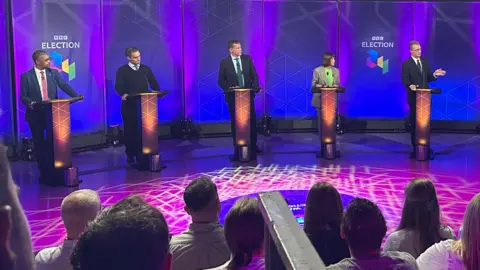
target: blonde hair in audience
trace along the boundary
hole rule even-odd
[[[464,218],[463,223],[463,230],[461,240],[457,241],[454,246],[455,251],[462,257],[464,268],[466,270],[475,270],[480,269],[480,193],[478,193],[470,202],[467,207]]]

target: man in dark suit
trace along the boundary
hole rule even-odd
[[[54,69],[50,69],[50,57],[44,50],[36,50],[33,54],[32,58],[34,63],[34,68],[22,74],[20,82],[20,98],[22,102],[26,107],[26,112],[25,117],[31,131],[34,144],[34,152],[40,173],[39,183],[44,183],[48,182],[49,173],[49,169],[52,163],[46,154],[47,150],[47,143],[44,136],[46,126],[45,109],[33,106],[37,103],[49,100],[58,99],[57,87],[62,90],[71,97],[75,97],[79,96],[72,88],[71,86],[62,79],[58,71]]]
[[[416,141],[415,137],[416,109],[416,88],[429,88],[428,83],[436,80],[439,76],[443,76],[447,73],[442,69],[438,69],[432,72],[428,60],[421,56],[421,47],[418,41],[411,41],[409,45],[411,57],[402,63],[402,83],[406,86],[410,113],[409,118],[411,137],[411,142],[413,149],[412,158],[415,158],[415,149]],[[432,149],[429,149],[430,160],[434,158],[434,154]]]
[[[240,42],[237,40],[232,40],[228,42],[228,47],[230,55],[222,60],[221,59],[218,78],[218,85],[224,90],[226,101],[228,105],[231,121],[231,128],[233,136],[234,147],[235,145],[235,119],[233,118],[235,113],[235,94],[227,91],[232,87],[259,88],[258,76],[252,60],[250,56],[242,54],[242,50]],[[251,106],[250,118],[251,143],[252,148],[256,153],[260,153],[261,151],[257,145],[256,114],[254,106]],[[233,160],[238,160],[238,154],[235,150],[235,155],[230,158]],[[254,95],[252,92],[251,100],[253,103]]]

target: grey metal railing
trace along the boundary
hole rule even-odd
[[[308,238],[297,222],[287,203],[283,197],[279,192],[267,192],[259,194],[259,206],[266,224],[265,233],[265,270],[281,270],[285,269],[292,270],[322,270],[327,269]]]

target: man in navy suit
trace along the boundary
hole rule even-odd
[[[39,183],[44,183],[48,182],[49,166],[46,153],[47,144],[44,135],[46,128],[45,110],[34,105],[40,102],[49,100],[58,99],[57,86],[71,97],[75,97],[79,96],[72,88],[72,87],[61,78],[58,71],[50,68],[50,57],[44,50],[38,50],[33,53],[32,57],[34,64],[34,68],[22,74],[20,84],[20,98],[23,104],[27,107],[25,117],[31,131],[34,144],[34,152],[40,173]]]
[[[230,54],[225,58],[221,60],[219,69],[218,82],[219,87],[223,89],[230,113],[231,121],[231,127],[234,144],[235,146],[235,122],[234,115],[235,109],[234,100],[235,98],[234,93],[228,91],[231,87],[259,88],[258,75],[254,65],[252,59],[249,55],[242,54],[242,50],[240,42],[237,40],[230,40],[228,43],[228,47]],[[252,103],[250,114],[251,118],[250,128],[251,134],[251,142],[253,149],[256,153],[262,153],[261,149],[256,145],[257,141],[257,126],[255,109]],[[229,158],[232,160],[238,160],[238,153],[235,152],[235,154]],[[252,102],[254,98],[253,93],[251,97]]]

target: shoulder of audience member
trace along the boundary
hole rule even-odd
[[[386,255],[396,259],[399,259],[406,263],[407,268],[401,268],[404,269],[418,269],[418,266],[415,258],[410,254],[406,252],[396,251],[389,251],[384,253],[384,255]],[[407,267],[410,266],[411,266],[411,268]]]
[[[447,225],[443,225],[443,223],[440,227],[440,236],[445,239],[452,239],[456,240],[456,235],[453,229]]]
[[[57,248],[58,247],[49,247],[51,248],[46,248],[40,251],[39,251],[35,257],[35,264],[37,264],[37,270],[38,268],[39,270],[38,265],[47,264],[51,263],[52,256],[53,256]]]

